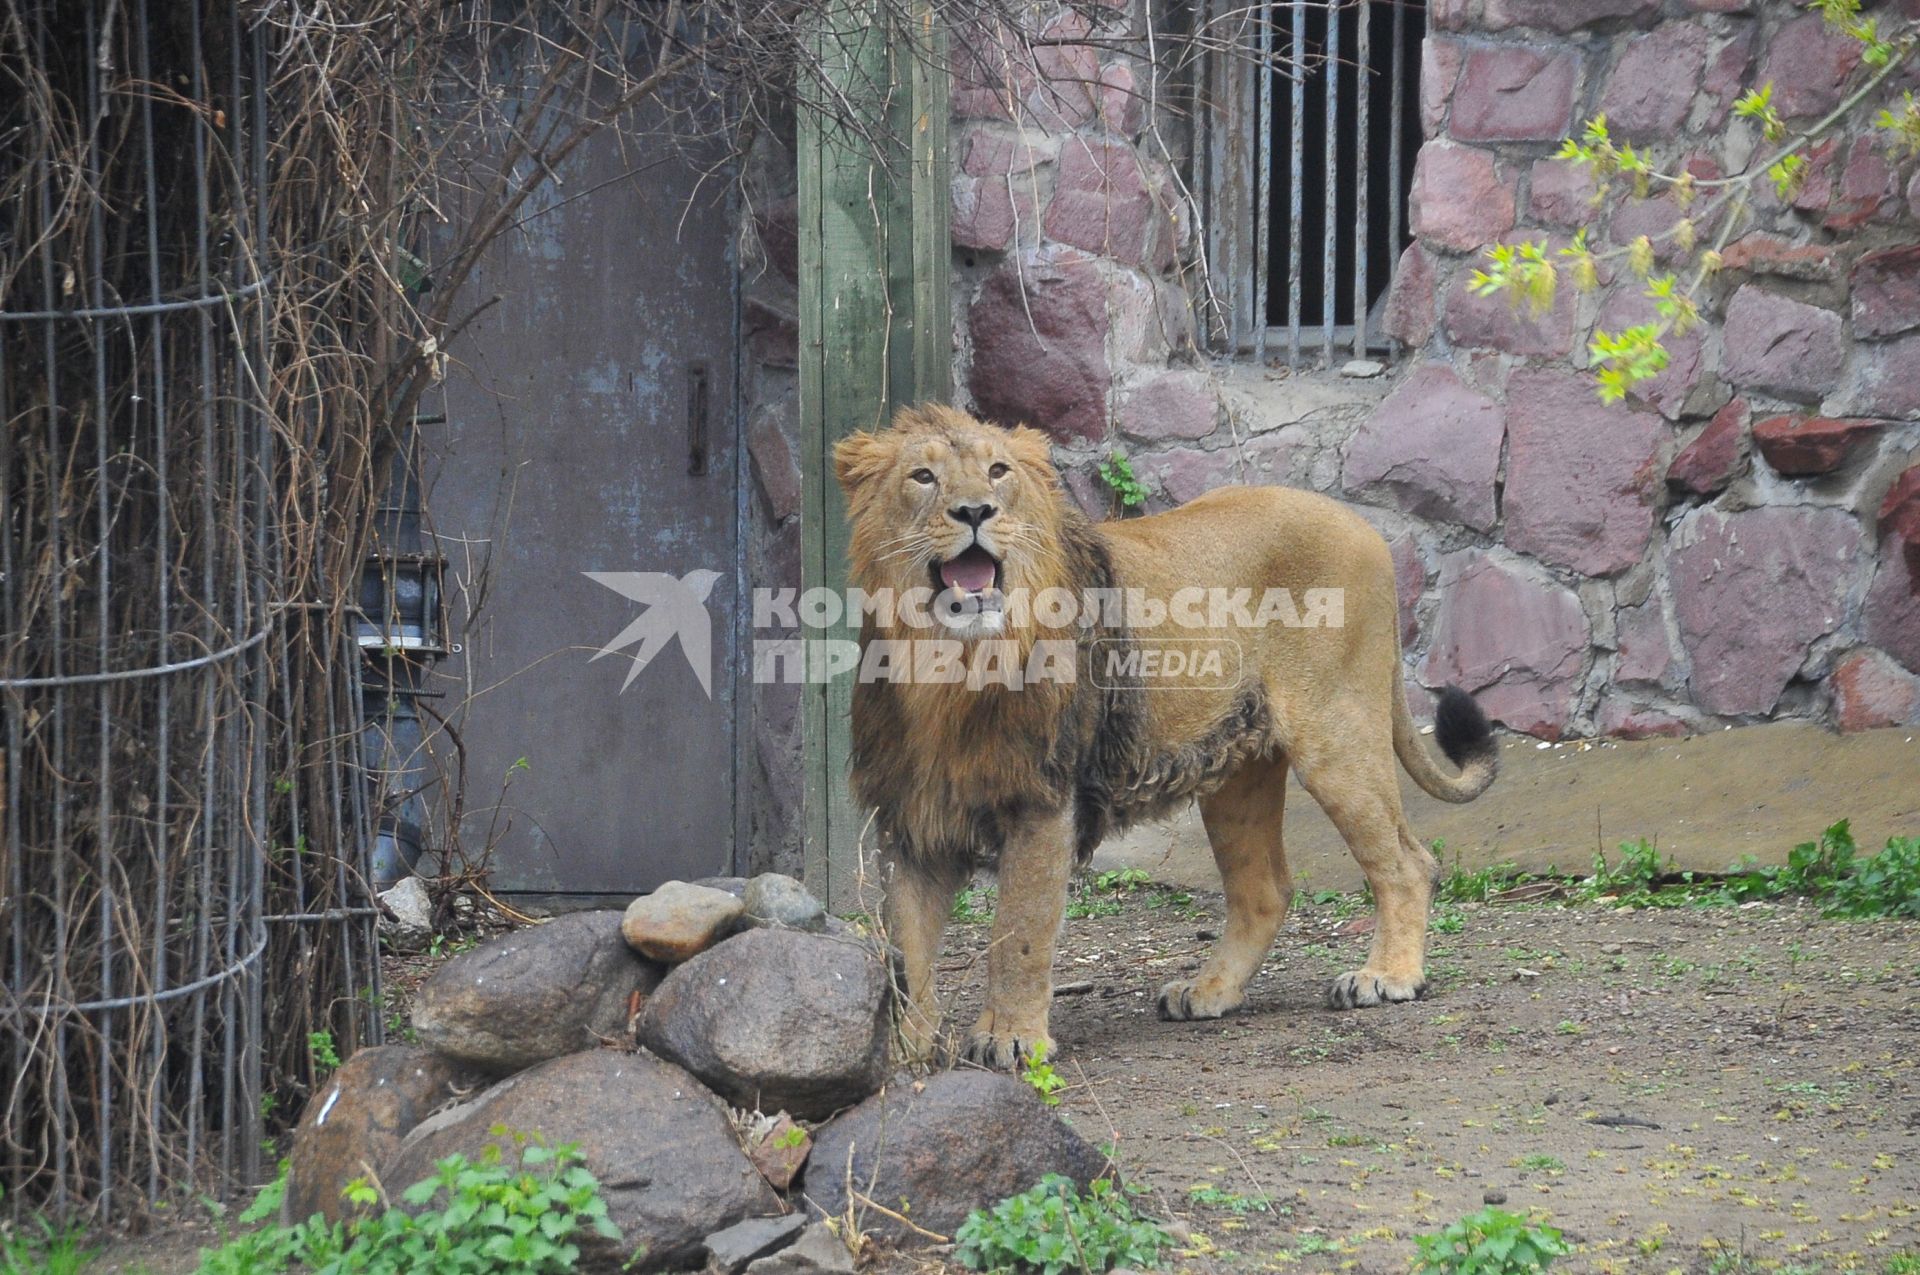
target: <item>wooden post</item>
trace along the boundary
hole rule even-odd
[[[951,338],[947,58],[945,40],[928,0],[912,5],[913,29],[888,21],[876,0],[834,0],[814,30],[821,81],[805,90],[798,120],[800,348],[799,368],[803,490],[802,535],[803,586],[844,592],[848,535],[844,501],[832,471],[832,443],[853,430],[883,427],[899,405],[946,398],[950,392]],[[809,650],[803,698],[804,862],[808,887],[835,907],[853,906],[864,812],[854,809],[847,786],[852,672],[823,684],[813,681],[816,654]],[[856,640],[857,618],[830,631],[804,631],[807,642]]]

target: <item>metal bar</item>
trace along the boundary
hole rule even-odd
[[[1371,56],[1371,0],[1359,0],[1356,12],[1355,96],[1356,100],[1355,129],[1357,157],[1354,167],[1355,211],[1354,215],[1353,354],[1356,359],[1365,357],[1367,340],[1369,213],[1368,195],[1371,178],[1369,163],[1369,122],[1372,67]]]
[[[1393,0],[1392,33],[1388,182],[1387,195],[1389,232],[1388,249],[1390,260],[1397,263],[1400,253],[1402,209],[1403,119],[1404,105],[1406,0]]]
[[[1305,42],[1307,0],[1293,0],[1292,61],[1289,134],[1290,138],[1288,351],[1288,367],[1298,367],[1301,350],[1303,233],[1304,209],[1303,184],[1304,178]]]
[[[1262,3],[1259,13],[1259,61],[1256,67],[1258,103],[1254,134],[1258,167],[1253,211],[1256,237],[1254,256],[1254,352],[1256,364],[1265,366],[1268,321],[1268,300],[1270,267],[1273,79],[1272,58],[1274,46],[1272,3]]]
[[[1321,299],[1322,303],[1322,362],[1324,367],[1332,367],[1338,289],[1335,277],[1338,214],[1337,195],[1341,5],[1340,0],[1333,0],[1326,7],[1324,98],[1323,198]]]

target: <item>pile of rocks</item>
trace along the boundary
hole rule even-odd
[[[624,1239],[585,1254],[593,1268],[670,1269],[706,1265],[710,1270],[770,1275],[852,1268],[850,1245],[818,1219],[855,1217],[860,1232],[908,1243],[951,1234],[969,1212],[1027,1188],[1051,1171],[1085,1183],[1105,1170],[1103,1158],[1015,1078],[962,1070],[919,1078],[892,1072],[894,962],[882,944],[826,911],[796,880],[774,875],[665,885],[620,911],[579,912],[502,936],[449,961],[418,990],[411,1017],[418,1044],[371,1047],[352,1056],[307,1105],[291,1150],[286,1209],[292,1218],[347,1215],[341,1189],[356,1178],[375,1178],[393,1199],[454,1153],[472,1158],[515,1133],[580,1147]]]

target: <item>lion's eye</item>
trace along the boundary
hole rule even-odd
[[[937,480],[934,474],[930,469],[924,468],[913,470],[910,476],[914,481],[923,485],[931,485]]]
[[[988,472],[989,478],[993,480],[1000,479],[1010,472],[1010,467],[1004,463],[995,463],[990,468]]]

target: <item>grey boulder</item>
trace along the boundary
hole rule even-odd
[[[512,1156],[511,1134],[538,1134],[551,1146],[578,1145],[586,1166],[600,1180],[610,1219],[623,1233],[618,1243],[592,1237],[581,1242],[585,1270],[616,1270],[633,1256],[635,1271],[676,1269],[702,1257],[708,1237],[747,1218],[778,1213],[782,1205],[740,1149],[723,1106],[684,1070],[644,1053],[597,1049],[552,1060],[497,1084],[473,1101],[435,1117],[414,1130],[383,1177],[393,1194],[433,1175],[435,1163],[455,1153],[476,1159],[489,1143],[498,1143]]]
[[[743,933],[673,968],[651,997],[639,1025],[642,1042],[656,1053],[687,1068],[735,1106],[817,1120],[861,1100],[877,1088],[886,1075],[891,1031],[891,994],[887,968],[870,944],[782,929],[755,929]]]
[[[578,912],[498,937],[449,961],[417,991],[411,1019],[420,1043],[447,1057],[499,1074],[511,1073],[546,1060],[624,1038],[632,1005],[658,985],[662,971],[633,953],[621,936],[621,913],[611,911]]]

